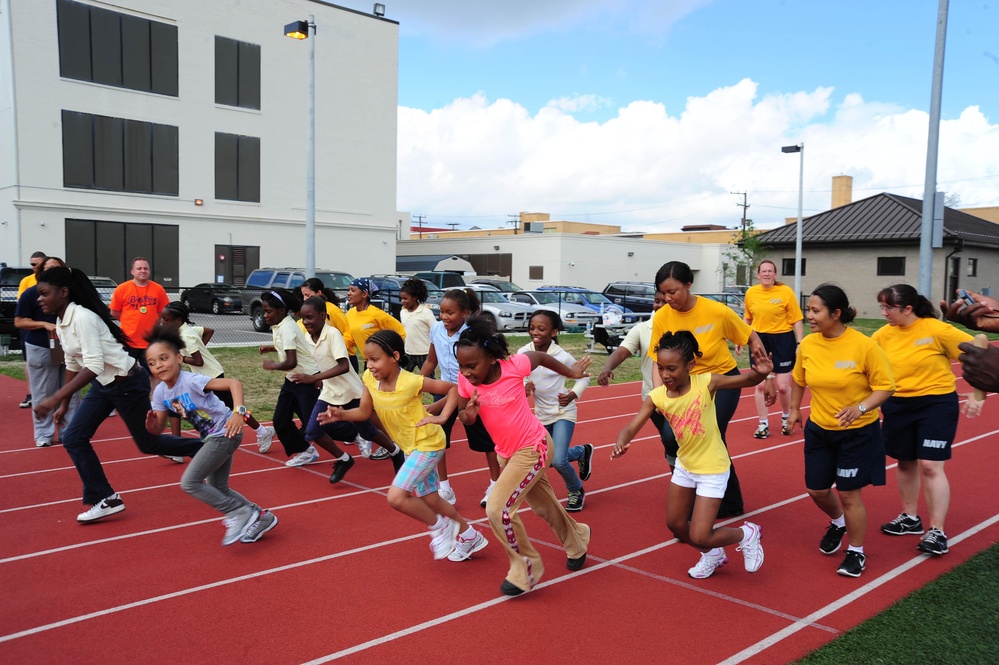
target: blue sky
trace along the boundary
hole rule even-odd
[[[804,0],[571,0],[484,2],[441,0],[387,1],[386,17],[399,21],[399,208],[442,222],[499,226],[507,213],[526,210],[647,230],[674,230],[687,223],[732,223],[735,199],[728,191],[747,191],[756,225],[768,227],[795,213],[798,163],[779,152],[780,144],[806,142],[806,210],[826,210],[831,175],[854,175],[855,200],[885,190],[918,197],[922,194],[926,130],[938,2],[927,0],[894,0],[819,2]],[[943,101],[944,126],[940,160],[940,188],[959,195],[964,205],[999,205],[999,3],[963,0],[950,3]],[[369,12],[370,3],[342,3]]]

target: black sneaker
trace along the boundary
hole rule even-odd
[[[342,480],[348,470],[355,464],[355,460],[351,457],[348,456],[348,460],[336,460],[333,464],[333,469],[328,481],[332,484],[336,484]]]
[[[832,555],[840,549],[843,537],[846,532],[846,526],[840,527],[831,522],[820,542],[819,548],[822,553],[828,555]]]
[[[761,423],[753,434],[754,438],[759,439],[765,439],[769,437],[769,429],[768,425]]]
[[[583,456],[578,462],[579,476],[582,481],[588,480],[592,471],[592,458],[594,451],[594,446],[591,444],[583,444],[584,451]]]
[[[890,535],[917,535],[925,533],[921,520],[918,516],[910,516],[903,512],[890,522],[882,524],[880,528],[883,533]]]
[[[518,587],[508,581],[504,580],[500,588],[501,593],[507,596],[517,596],[525,593],[525,590]]]
[[[395,454],[391,456],[394,472],[394,473],[398,473],[401,468],[405,462],[406,457],[404,453],[400,447]]]
[[[782,419],[782,424],[781,428],[782,434],[786,436],[791,436],[792,432],[788,425],[788,421],[787,417]]]
[[[30,393],[28,393],[23,400],[19,404],[19,408],[32,408],[32,397]]]
[[[567,569],[574,572],[582,569],[585,563],[586,559],[586,553],[583,553],[580,557],[576,558],[567,558]]]
[[[932,526],[926,534],[917,545],[917,549],[922,552],[934,555],[941,555],[949,552],[946,534]]]
[[[566,510],[569,512],[578,512],[583,509],[585,498],[585,492],[582,488],[577,491],[568,491],[568,500]]]
[[[863,553],[852,550],[848,550],[842,563],[837,571],[838,574],[855,578],[860,577],[865,568],[866,561],[866,557]]]

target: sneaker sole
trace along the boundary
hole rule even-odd
[[[863,574],[863,570],[856,573],[852,573],[848,571],[842,569],[838,569],[837,572],[839,575],[854,578],[858,578]]]
[[[260,540],[262,536],[277,526],[278,522],[277,516],[271,513],[274,517],[274,521],[268,526],[259,532],[254,538],[250,539],[244,539],[242,536],[238,542],[245,543],[254,543]]]
[[[917,531],[906,531],[898,532],[887,530],[886,531],[883,527],[880,529],[883,534],[894,536],[917,535],[921,535],[925,533],[925,529],[921,529]]]
[[[78,515],[77,522],[83,524],[95,522],[111,515],[116,514],[125,510],[124,504],[107,509],[103,514],[97,517],[86,519],[81,519]]]
[[[318,456],[312,460],[307,462],[297,463],[291,463],[291,460],[285,463],[285,466],[294,468],[297,467],[305,466],[320,463],[320,459]]]
[[[950,548],[946,548],[938,550],[934,550],[922,547],[922,543],[917,545],[917,550],[923,553],[932,555],[936,556],[948,553]]]
[[[706,579],[710,577],[720,568],[727,564],[729,560],[726,556],[721,563],[716,566],[711,572],[706,575],[696,575],[692,573],[688,569],[688,576],[694,579]]]

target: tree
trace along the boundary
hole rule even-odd
[[[944,203],[945,207],[952,208],[957,208],[961,203],[961,198],[959,194],[955,193],[946,193],[944,197]]]
[[[743,227],[736,233],[732,247],[724,252],[724,257],[728,262],[723,264],[724,280],[727,284],[731,278],[735,284],[752,285],[755,274],[755,266],[767,256],[767,250],[757,237],[760,232],[756,231],[752,220],[748,219]]]

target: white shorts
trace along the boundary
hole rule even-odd
[[[730,474],[730,468],[719,474],[697,474],[688,472],[677,460],[672,476],[671,482],[681,487],[688,488],[694,488],[697,496],[720,499],[724,497]]]

